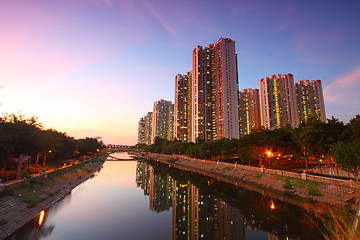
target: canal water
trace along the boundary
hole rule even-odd
[[[16,240],[39,239],[69,240],[114,239],[136,240],[149,239],[159,240],[178,239],[238,239],[242,240],[297,239],[323,239],[321,232],[317,226],[320,221],[317,216],[299,207],[264,196],[258,193],[236,187],[204,176],[177,170],[163,164],[144,161],[106,161],[102,169],[91,178],[75,188],[70,194],[48,209],[40,216],[33,219],[8,238]],[[115,156],[121,159],[130,158],[126,153],[116,153]]]

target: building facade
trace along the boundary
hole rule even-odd
[[[260,108],[259,89],[243,89],[239,94],[239,113],[240,117],[239,121],[240,135],[242,137],[250,133],[252,129],[258,129],[261,125]]]
[[[138,144],[145,144],[145,117],[141,117],[139,121],[138,128]]]
[[[298,125],[298,119],[296,99],[294,82],[292,74],[278,74],[263,78],[259,82],[260,109],[261,119],[261,125],[271,130],[290,124],[295,129]]]
[[[297,103],[298,115],[299,123],[306,122],[309,117],[314,117],[322,122],[326,122],[326,117],[324,100],[321,80],[311,80],[313,81],[306,80],[296,81],[295,84]]]
[[[169,140],[173,140],[173,128],[174,106],[171,101],[168,101],[161,99],[158,101],[154,102],[153,108],[152,125],[152,139],[151,143],[154,143],[156,137],[164,138],[165,139]]]
[[[239,138],[238,86],[237,67],[237,58],[235,50],[235,42],[227,38],[220,38],[217,42],[206,47],[198,46],[193,50],[192,59],[192,77],[190,86],[191,102],[190,141],[194,142],[198,140],[203,140],[207,141],[212,140]]]
[[[188,72],[184,75],[179,74],[175,76],[175,91],[174,114],[174,137],[175,139],[187,142],[190,140],[190,99],[190,92],[191,72]]]
[[[145,143],[146,145],[150,145],[152,140],[152,122],[153,112],[148,112],[148,113],[145,117]]]

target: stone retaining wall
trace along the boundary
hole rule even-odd
[[[238,164],[229,163],[217,161],[217,164],[230,167],[235,167],[240,169],[249,170],[261,173],[267,173],[277,175],[294,178],[299,179],[312,181],[335,185],[337,186],[354,188],[356,189],[360,189],[360,182],[356,182],[352,180],[345,180],[334,178],[325,177],[312,175],[307,173],[299,173],[280,170],[271,169],[267,169],[263,167],[256,167]],[[215,163],[213,162],[215,161],[208,160],[204,160],[193,158],[188,157],[186,156],[176,155],[175,154],[176,158],[186,159],[190,159],[194,161],[209,162]]]
[[[66,172],[73,169],[78,166],[78,164],[86,163],[87,162],[91,160],[93,160],[93,158],[89,158],[76,164],[59,168],[54,169],[49,171],[43,172],[36,175],[32,175],[31,177],[17,180],[7,183],[0,183],[0,191],[2,191],[5,189],[15,189],[21,185],[21,184],[30,182],[32,178],[38,180],[48,178],[46,177],[50,174],[53,174],[57,172]]]

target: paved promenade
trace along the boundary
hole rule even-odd
[[[102,156],[87,160],[86,162],[73,167],[66,171],[61,171],[47,175],[49,176],[45,179],[35,179],[22,183],[21,185],[10,191],[8,195],[0,197],[0,239],[3,239],[25,224],[34,217],[38,216],[41,211],[46,209],[58,201],[71,192],[73,188],[80,184],[93,175],[101,167],[107,156]]]

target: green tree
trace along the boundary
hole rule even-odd
[[[298,130],[299,132],[299,138],[301,142],[301,145],[305,148],[306,152],[305,154],[309,154],[313,156],[317,162],[318,165],[320,169],[320,172],[322,172],[320,161],[321,156],[327,152],[327,150],[325,147],[324,140],[326,139],[325,130],[325,123],[321,122],[321,121],[314,118],[309,118],[307,122],[300,125]]]
[[[85,138],[76,140],[76,148],[80,155],[84,155],[88,154],[97,153],[98,151],[99,150],[103,148],[104,146],[103,142],[101,141],[99,137],[95,138],[91,138],[87,137]]]
[[[355,118],[351,119],[349,123],[347,125],[346,123],[345,129],[343,133],[343,139],[348,141],[359,140],[360,140],[360,115],[356,115]]]
[[[334,145],[333,150],[332,149],[334,159],[337,165],[342,169],[354,175],[356,179],[358,182],[358,178],[360,169],[360,143],[359,139],[354,141],[349,143],[340,142]]]

